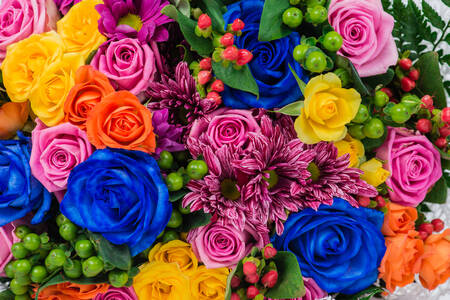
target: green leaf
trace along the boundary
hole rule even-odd
[[[183,198],[188,192],[188,190],[187,189],[183,189],[175,192],[170,192],[169,195],[169,201],[171,202],[175,202]]]
[[[422,6],[423,12],[432,25],[442,30],[445,26],[445,23],[436,11],[424,0],[422,0]]]
[[[177,8],[173,5],[167,5],[161,10],[161,14],[163,14],[176,21],[178,21],[178,12]]]
[[[449,35],[448,33],[444,39],[445,42],[450,45],[450,32]]]
[[[306,88],[306,84],[300,79],[298,75],[289,63],[288,66],[293,75],[296,80],[299,87],[302,93],[303,94]]]
[[[421,56],[415,66],[420,72],[420,76],[417,82],[417,87],[422,93],[427,94],[434,96],[434,103],[435,107],[441,109],[446,107],[446,98],[441,73],[440,75],[439,57],[436,52],[428,52]]]
[[[277,284],[266,292],[265,295],[266,296],[273,299],[280,299],[299,298],[304,296],[306,291],[304,285],[299,265],[296,256],[291,252],[279,251],[274,258],[273,258],[276,264],[279,276],[278,279]]]
[[[450,7],[450,0],[442,0],[442,1],[446,6]]]
[[[443,204],[446,202],[447,196],[447,192],[448,192],[446,183],[444,177],[441,177],[436,183],[432,189],[427,195],[424,201],[427,202],[434,203]]]
[[[366,300],[373,299],[374,296],[385,291],[383,288],[376,286],[371,286],[356,294],[351,295],[339,294],[336,298],[336,300]]]
[[[10,300],[14,299],[15,295],[9,290],[6,290],[0,293],[0,300]]]
[[[374,89],[379,85],[387,86],[385,85],[387,85],[391,82],[395,75],[395,73],[393,69],[389,68],[387,72],[383,74],[362,78],[362,81],[369,86]]]
[[[88,232],[89,236],[92,241],[98,248],[99,255],[103,258],[104,262],[109,264],[119,269],[127,271],[131,268],[132,261],[130,251],[126,244],[121,245],[117,245],[113,244],[106,239],[99,233]]]
[[[244,66],[240,70],[236,70],[233,66],[224,67],[222,63],[213,61],[212,65],[215,76],[223,81],[223,83],[227,85],[232,88],[244,91],[249,92],[255,95],[259,98],[259,89],[257,84],[248,66],[248,64]]]
[[[362,144],[363,142],[364,148],[367,153],[372,151],[381,146],[384,142],[387,136],[387,132],[386,127],[383,136],[377,139],[363,138],[365,139],[361,140]]]
[[[304,105],[304,101],[300,100],[302,101],[298,101],[291,103],[276,111],[275,112],[291,116],[299,116],[301,111],[301,107],[302,109]]]
[[[337,68],[343,68],[348,71],[353,81],[355,89],[362,95],[360,96],[368,96],[372,94],[363,82],[354,66],[348,58],[338,55],[335,62]]]
[[[236,267],[231,271],[227,278],[226,290],[224,299],[226,300],[230,300],[231,298],[232,290],[231,285],[231,281],[233,277],[237,272],[238,274],[243,272],[243,264],[242,260],[240,260]]]
[[[223,17],[223,13],[221,9],[221,5],[220,5],[214,0],[203,0],[204,3],[206,7],[206,12],[211,19],[212,23],[212,26],[214,30],[220,33],[225,33],[225,23]]]
[[[196,211],[191,213],[184,216],[182,225],[176,229],[177,231],[182,232],[187,232],[191,230],[192,229],[209,224],[211,219],[211,215],[203,212],[204,211]]]
[[[176,8],[184,15],[189,18],[190,16],[190,4],[189,0],[171,0],[170,2],[175,5]]]
[[[258,39],[261,41],[270,41],[282,38],[289,35],[293,31],[283,24],[282,20],[282,16],[285,10],[289,8],[290,6],[289,0],[266,0],[264,4],[263,11],[261,16],[260,23]]]
[[[90,52],[86,60],[85,64],[88,65],[89,65],[94,57],[98,50],[98,49],[95,50]]]
[[[441,57],[440,56],[440,60],[444,63],[445,63],[450,66],[450,54],[446,54],[448,55],[445,55]]]

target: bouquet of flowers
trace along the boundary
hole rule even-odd
[[[450,20],[445,20],[425,1],[363,0],[1,0],[0,9],[0,280],[5,285],[0,299],[190,300],[303,299],[365,299],[384,297],[417,280],[430,291],[450,278],[450,232],[442,219],[427,219],[426,213],[446,203],[450,164],[450,113],[446,98],[450,86],[439,70],[450,65],[450,54],[443,51],[450,43]],[[449,8],[449,0],[438,0]]]

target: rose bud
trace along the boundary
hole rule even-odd
[[[257,270],[257,266],[254,262],[250,261],[248,261],[243,264],[243,273],[247,276],[251,275],[256,274]]]
[[[238,52],[237,65],[243,66],[244,65],[248,63],[252,60],[253,56],[253,54],[249,51],[245,49],[240,49]]]
[[[247,294],[246,292],[247,298],[252,299],[253,299],[259,294],[259,290],[254,286],[249,286],[247,289]]]
[[[274,257],[277,253],[277,250],[271,246],[269,245],[267,245],[263,250],[263,255],[265,259],[270,259]]]
[[[212,75],[210,71],[203,70],[199,72],[197,77],[198,79],[198,83],[201,83],[199,84],[204,85],[210,81],[212,77]]]
[[[203,59],[199,62],[200,69],[210,71],[212,68],[211,59],[212,58],[208,57]]]
[[[234,43],[234,38],[233,34],[229,33],[227,33],[220,38],[220,42],[224,47],[228,47],[233,45]]]
[[[418,70],[416,69],[414,69],[410,71],[408,75],[408,77],[414,81],[417,81],[419,78],[420,74]]]
[[[261,282],[266,288],[271,288],[275,286],[277,282],[278,278],[278,273],[276,270],[272,270],[268,272],[262,277]]]
[[[241,284],[241,280],[238,276],[234,275],[231,280],[230,284],[232,288],[236,289]]]
[[[245,26],[245,24],[242,20],[238,18],[239,19],[235,19],[232,24],[231,27],[234,32],[237,32],[243,30]]]
[[[198,24],[197,24],[200,29],[204,30],[210,27],[212,23],[211,20],[211,19],[207,14],[204,14],[200,15],[198,20]]]
[[[212,100],[217,104],[215,105],[220,105],[222,103],[222,99],[220,95],[216,92],[212,91],[207,94],[206,98]]]
[[[428,235],[432,234],[433,230],[434,229],[432,224],[430,223],[422,223],[419,227],[419,231],[425,231]]]
[[[415,83],[415,82],[408,77],[403,77],[401,80],[401,87],[403,91],[408,92],[414,89],[416,84]]]
[[[236,47],[232,46],[228,46],[222,53],[223,60],[224,59],[232,61],[236,61],[238,59],[238,55],[239,51]]]
[[[259,275],[257,273],[253,273],[255,274],[248,275],[245,277],[245,281],[251,284],[255,284],[256,283],[259,281]]]
[[[444,229],[444,223],[441,219],[437,218],[438,219],[433,219],[431,222],[431,223],[433,226],[433,228],[435,232],[439,232]]]
[[[231,296],[230,300],[240,300],[241,299],[238,294],[234,293],[231,295]]]
[[[412,66],[412,61],[408,58],[402,58],[404,59],[400,59],[398,65],[399,63],[400,68],[401,68],[406,71],[408,71]]]
[[[217,92],[223,92],[224,88],[224,85],[222,81],[218,79],[216,80],[215,80],[211,86],[211,90]]]

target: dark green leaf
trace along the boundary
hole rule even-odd
[[[354,85],[355,89],[362,95],[360,96],[366,96],[371,95],[371,93],[367,87],[365,85],[359,75],[357,71],[353,65],[350,60],[345,57],[338,55],[336,59],[336,67],[339,68],[343,68],[349,72],[349,73],[352,78]]]
[[[86,60],[85,64],[88,65],[89,65],[94,57],[98,50],[98,49],[95,50],[90,52],[87,59]]]
[[[173,5],[166,5],[161,11],[161,13],[176,21],[178,21],[178,12],[177,8]]]
[[[209,224],[211,219],[211,215],[203,212],[204,211],[195,211],[183,217],[183,222],[181,226],[176,229],[177,231],[182,232],[187,232],[191,230],[192,229]]]
[[[386,73],[374,76],[362,78],[362,81],[372,88],[375,89],[378,85],[382,85],[385,86],[389,84],[395,76],[395,72],[390,67]]]
[[[373,299],[373,297],[377,294],[384,292],[384,289],[380,287],[376,286],[371,286],[356,294],[352,295],[339,294],[336,298],[336,300],[366,300]]]
[[[258,39],[261,41],[269,41],[282,38],[290,34],[293,31],[283,24],[282,19],[282,15],[286,9],[288,9],[290,6],[289,0],[266,0],[264,4],[262,15],[260,21],[259,34]]]
[[[299,87],[302,93],[303,94],[305,90],[306,86],[306,84],[300,79],[298,75],[289,63],[288,66],[293,75],[296,80]]]
[[[276,111],[275,112],[291,116],[298,116],[300,115],[301,107],[302,109],[304,105],[304,101],[297,101],[292,103],[291,103]]]
[[[381,146],[384,142],[387,136],[387,131],[385,127],[385,131],[383,135],[383,136],[377,139],[364,138],[364,139],[360,141],[363,143],[365,151],[368,152],[370,152]]]
[[[384,10],[389,12],[391,4],[391,1],[389,0],[381,0]]]
[[[215,76],[223,81],[223,83],[227,85],[232,88],[244,91],[249,92],[259,97],[259,89],[257,84],[248,66],[248,64],[244,66],[240,70],[236,70],[233,66],[224,67],[222,63],[213,61],[212,65]]]
[[[441,177],[436,183],[432,189],[427,195],[424,201],[426,202],[442,204],[446,202],[447,196],[447,186],[444,177]]]
[[[444,39],[445,42],[450,45],[450,32],[449,35],[448,33]]]
[[[15,296],[10,290],[6,290],[0,293],[0,300],[13,300]]]
[[[436,11],[424,0],[422,0],[422,8],[425,15],[432,25],[442,30],[445,26],[445,23]]]
[[[417,82],[417,86],[422,93],[434,96],[434,103],[435,107],[441,109],[446,107],[446,98],[439,66],[438,55],[436,52],[428,52],[421,56],[415,66],[420,72],[420,77]]]
[[[305,290],[299,265],[296,256],[291,252],[279,251],[274,258],[277,268],[279,276],[277,283],[273,288],[269,289],[265,296],[275,299],[280,299],[299,298],[305,296]]]
[[[187,189],[183,189],[175,192],[170,192],[169,195],[169,201],[171,202],[175,202],[183,198],[188,192],[188,190]]]
[[[226,300],[230,300],[231,298],[232,291],[231,284],[231,280],[236,273],[242,273],[243,267],[243,263],[241,259],[237,265],[230,273],[227,278],[226,290],[224,299]]]
[[[92,241],[95,243],[98,248],[99,254],[103,259],[105,263],[108,263],[117,268],[123,270],[128,271],[131,267],[131,262],[132,264],[130,250],[126,244],[121,245],[117,245],[113,244],[103,237],[101,234],[97,233],[88,232]]]
[[[446,6],[450,7],[450,0],[442,0],[442,1]]]
[[[190,4],[189,0],[171,0],[171,3],[175,5],[175,6],[181,13],[187,17],[190,17]]]
[[[135,277],[139,272],[139,268],[137,267],[132,267],[128,273],[128,276],[131,278]]]
[[[219,3],[214,0],[203,0],[204,3],[206,7],[206,12],[211,19],[212,23],[212,26],[214,30],[220,33],[225,33],[225,23],[223,17],[223,13],[219,4]]]

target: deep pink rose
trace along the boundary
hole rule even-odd
[[[409,206],[416,207],[419,203],[423,201],[428,191],[439,179],[442,175],[441,165],[439,152],[435,149],[432,143],[424,136],[419,134],[415,134],[411,131],[404,128],[396,128],[388,127],[388,133],[387,138],[383,145],[377,149],[377,157],[385,162],[384,167],[391,172],[391,176],[386,180],[386,184],[390,187],[389,193],[392,202],[405,206]]]
[[[394,40],[392,34],[394,23],[394,18],[383,10],[382,4],[380,0],[331,0],[328,11],[328,18],[331,25],[343,38],[343,44],[338,53],[350,59],[361,77],[366,77],[385,73],[389,66],[396,64],[398,57],[397,48]]]
[[[137,295],[136,295],[134,290],[132,287],[128,288],[128,287],[117,288],[110,286],[110,287],[106,293],[96,295],[93,300],[138,300]]]
[[[269,241],[269,237],[267,233],[259,232],[250,225],[246,225],[243,231],[237,229],[232,225],[228,225],[217,222],[213,222],[207,225],[197,228],[189,232],[187,240],[192,246],[194,252],[199,260],[204,263],[207,268],[233,267],[243,258],[248,255],[253,247],[263,248]]]
[[[107,42],[100,46],[91,63],[91,65],[104,74],[110,79],[111,83],[116,90],[127,90],[136,95],[146,90],[150,82],[154,81],[154,76],[157,70],[155,53],[148,43],[141,43],[138,39],[126,38],[120,38],[118,37]]]
[[[249,144],[249,132],[259,133],[261,129],[254,116],[250,110],[245,110],[225,108],[220,108],[202,118],[195,120],[189,134],[187,141],[187,147],[195,157],[202,152],[198,148],[200,144],[204,144],[211,145],[214,150],[218,149],[224,145],[229,145],[238,148],[247,149]]]
[[[65,15],[69,11],[72,6],[82,1],[80,0],[54,0],[55,3],[59,9],[61,13]]]
[[[67,181],[70,173],[73,168],[88,158],[92,153],[92,147],[87,138],[87,134],[76,126],[69,123],[65,123],[52,127],[47,127],[37,118],[37,125],[32,132],[32,149],[30,159],[31,170],[34,177],[40,181],[49,192],[56,192],[65,190],[67,186]]]
[[[15,236],[14,231],[17,225],[17,221],[15,221],[0,227],[0,276],[5,276],[4,268],[13,258],[11,251],[11,245],[21,240]]]
[[[36,34],[56,29],[56,22],[58,18],[58,10],[53,0],[2,0],[0,6],[0,63],[4,60],[6,53],[7,46],[22,40],[26,38],[32,34]]]

